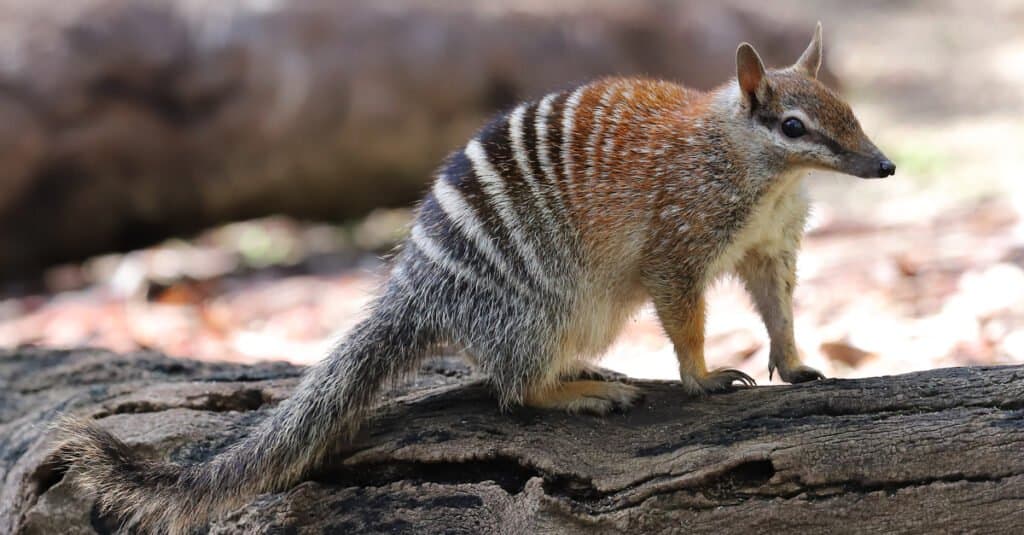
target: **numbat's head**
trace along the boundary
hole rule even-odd
[[[809,46],[793,65],[783,69],[766,70],[760,57],[750,44],[742,43],[737,50],[737,78],[733,102],[738,108],[735,125],[748,140],[748,146],[765,166],[774,169],[798,167],[822,168],[865,178],[881,178],[895,174],[895,166],[866,136],[849,106],[834,93],[816,79],[822,56],[821,26],[819,22]]]

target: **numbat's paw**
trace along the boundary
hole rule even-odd
[[[787,383],[794,384],[826,379],[822,373],[815,369],[805,365],[801,365],[791,369],[779,369],[780,378]]]
[[[568,382],[528,395],[524,404],[531,407],[553,410],[563,410],[570,413],[589,413],[603,415],[615,410],[624,410],[630,408],[643,397],[641,391],[633,386],[615,382],[582,380]]]
[[[704,378],[696,378],[685,374],[682,378],[682,384],[690,395],[705,395],[713,393],[732,391],[739,387],[751,387],[756,385],[755,380],[742,371],[733,369],[719,369],[708,373]]]
[[[734,369],[720,369],[712,372],[706,377],[700,381],[706,392],[714,392],[731,391],[738,386],[734,383],[739,383],[739,386],[751,387],[756,385],[755,380],[742,371]]]
[[[587,364],[575,373],[570,379],[577,380],[581,380],[604,381],[608,382],[621,381],[628,379],[626,375],[601,367],[594,365]]]

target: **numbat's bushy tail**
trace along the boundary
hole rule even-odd
[[[410,318],[391,300],[390,307],[378,309],[360,325],[319,365],[309,371],[293,396],[280,404],[270,417],[239,442],[205,463],[184,466],[146,458],[94,423],[80,418],[66,418],[58,424],[62,442],[57,450],[64,459],[75,464],[79,483],[95,492],[102,510],[122,518],[127,524],[148,531],[187,533],[192,526],[244,503],[254,495],[291,486],[320,461],[325,453],[351,437],[381,386],[413,368],[430,344]]]
[[[707,93],[660,81],[617,78],[601,80],[520,105],[492,121],[442,166],[422,204],[375,311],[323,363],[311,369],[294,395],[246,438],[206,463],[181,467],[144,459],[89,422],[69,421],[63,425],[64,453],[87,488],[97,491],[101,505],[143,526],[182,531],[191,523],[244,502],[254,494],[289,487],[317,464],[333,445],[351,435],[382,385],[414,367],[435,342],[458,346],[483,369],[502,404],[599,413],[632,404],[640,395],[635,387],[586,375],[586,359],[602,355],[633,312],[649,299],[675,349],[683,389],[690,394],[707,394],[754,382],[739,370],[707,370],[704,357],[704,290],[720,275],[733,272],[745,283],[771,337],[768,368],[786,382],[812,381],[823,376],[800,361],[794,341],[792,307],[796,260],[808,205],[800,184],[807,169],[822,168],[867,178],[892,176],[896,168],[865,135],[849,107],[815,78],[821,61],[821,27],[795,65],[767,70],[750,44],[737,48],[736,78]]]

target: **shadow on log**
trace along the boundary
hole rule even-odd
[[[310,530],[325,533],[452,533],[787,532],[1014,532],[1024,523],[1024,367],[954,368],[890,377],[754,388],[702,399],[687,398],[674,383],[639,381],[647,400],[636,410],[603,418],[521,409],[502,414],[479,379],[456,360],[430,361],[412,383],[393,392],[355,444],[295,489],[264,495],[208,527],[211,533],[272,533]],[[46,426],[61,410],[90,415],[136,448],[183,463],[206,459],[241,436],[293,388],[302,369],[282,364],[246,366],[175,360],[155,354],[117,355],[101,351],[21,349],[0,353],[0,533],[103,533],[116,525],[96,513],[91,500],[76,493],[73,472],[47,463],[49,448]]]

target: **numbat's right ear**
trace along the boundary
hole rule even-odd
[[[816,78],[822,62],[822,28],[820,20],[817,24],[813,38],[807,48],[796,62],[793,67],[797,70],[812,78]]]
[[[765,69],[762,61],[755,49],[749,43],[741,43],[738,48],[736,57],[737,67],[737,77],[740,88],[745,98],[752,108],[756,107],[757,103],[765,97]]]

